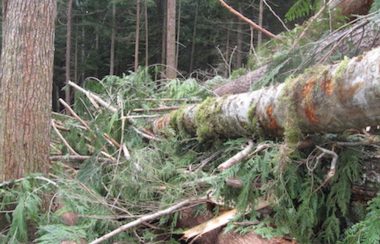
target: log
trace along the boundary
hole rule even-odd
[[[366,18],[356,23],[349,28],[338,31],[320,40],[315,44],[316,48],[307,51],[307,57],[313,57],[312,63],[331,63],[332,61],[330,57],[343,54],[346,56],[351,57],[359,55],[380,45],[379,30],[380,20],[379,15],[368,18]],[[219,96],[231,94],[237,94],[249,91],[251,86],[257,81],[263,78],[271,69],[271,63],[267,63],[252,71],[215,89],[214,88],[214,93]]]
[[[214,98],[209,98],[204,102],[197,105],[192,105],[166,115],[154,121],[153,129],[157,132],[168,126],[179,132],[197,135],[200,140],[222,137],[232,137],[251,136],[262,131],[267,135],[281,135],[285,132],[286,137],[292,141],[299,139],[300,133],[312,133],[321,132],[326,133],[341,132],[350,128],[361,128],[380,124],[380,48],[376,48],[363,55],[350,59],[346,59],[335,65],[320,65],[307,70],[304,74],[273,87],[269,87],[252,92]]]
[[[330,2],[329,7],[331,9],[339,9],[341,14],[342,15],[351,18],[355,15],[363,15],[368,14],[369,11],[373,2],[373,0],[334,0]]]

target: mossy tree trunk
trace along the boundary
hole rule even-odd
[[[54,42],[54,28],[56,12],[56,0],[27,1],[23,0],[3,0],[3,37],[1,59],[0,86],[0,181],[23,177],[26,173],[37,172],[47,173],[49,169],[50,117],[51,110]]]
[[[285,136],[291,141],[297,141],[303,133],[326,132],[339,132],[351,128],[361,128],[380,124],[380,48],[376,48],[363,56],[359,56],[350,60],[347,58],[337,65],[316,66],[295,78],[290,78],[282,84],[248,93],[208,99],[200,104],[190,106],[167,115],[155,121],[154,127],[156,131],[169,125],[178,131],[198,136],[200,140],[218,137],[232,137],[248,135],[263,132],[274,135],[282,135],[285,131]]]
[[[333,34],[327,36],[317,42],[317,46],[314,48],[307,47],[307,49],[302,51],[307,53],[304,58],[312,57],[312,63],[331,63],[330,58],[342,55],[345,55],[351,57],[362,53],[380,45],[379,30],[380,18],[375,16],[373,18],[365,19],[356,23],[349,28],[338,31]],[[247,92],[253,84],[261,79],[271,71],[272,62],[269,62],[246,74],[219,87],[214,90],[215,94],[222,96],[228,94],[235,94]],[[341,5],[343,1],[347,4],[348,1],[344,1],[340,0]],[[292,55],[300,55],[298,52]],[[344,5],[348,7],[352,5]],[[284,70],[285,73],[288,70]]]

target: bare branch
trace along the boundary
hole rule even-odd
[[[91,244],[95,244],[100,243],[116,235],[129,229],[144,223],[145,222],[156,219],[161,217],[172,213],[175,212],[184,207],[191,204],[198,203],[206,202],[208,198],[200,198],[196,199],[188,199],[171,206],[171,207],[165,209],[157,212],[155,213],[145,215],[137,219],[136,220],[126,224],[99,238],[89,243]]]
[[[244,16],[236,10],[234,9],[222,0],[219,0],[219,1],[222,5],[224,7],[230,12],[232,13],[242,20],[247,23],[253,28],[259,31],[260,31],[269,37],[273,38],[274,39],[280,39],[280,38],[267,30],[261,27],[255,23],[251,20]]]

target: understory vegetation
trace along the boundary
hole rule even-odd
[[[1,216],[9,222],[0,234],[1,242],[16,243],[34,239],[39,243],[58,243],[64,240],[92,240],[142,215],[156,211],[184,199],[200,197],[209,195],[225,204],[214,208],[216,214],[219,208],[237,207],[240,214],[225,229],[245,233],[253,231],[267,238],[278,236],[291,236],[301,243],[337,243],[378,243],[380,236],[377,230],[380,226],[380,198],[376,197],[368,203],[360,198],[353,201],[352,188],[356,185],[360,186],[370,181],[370,176],[363,181],[363,167],[376,157],[378,136],[349,131],[341,135],[314,135],[309,139],[327,149],[333,149],[339,157],[335,174],[327,180],[332,158],[316,148],[291,149],[281,140],[266,141],[262,138],[254,138],[255,146],[264,143],[270,145],[258,154],[253,154],[240,163],[222,172],[217,171],[217,166],[241,150],[247,139],[221,139],[199,142],[194,138],[177,135],[169,129],[158,138],[146,130],[157,113],[150,110],[159,106],[169,107],[186,105],[210,95],[207,84],[199,85],[193,80],[162,82],[159,90],[153,85],[145,69],[120,77],[109,76],[100,81],[86,80],[84,88],[97,94],[118,107],[115,113],[91,100],[83,94],[77,92],[74,109],[77,117],[72,114],[54,114],[53,127],[57,129],[52,142],[53,169],[49,179],[37,174],[22,179],[1,184]],[[133,242],[177,242],[182,230],[175,224],[181,212],[172,215],[117,235],[112,239]],[[255,211],[255,205],[263,199],[269,200],[269,212]],[[240,179],[242,188],[231,187],[228,183],[230,179]],[[258,224],[241,227],[233,223],[244,221],[257,222]],[[37,233],[30,231],[30,226],[35,226]],[[199,208],[199,215],[205,209]]]
[[[107,76],[102,79],[88,78],[82,84],[83,90],[74,87],[75,96],[72,110],[60,99],[66,113],[53,113],[51,151],[52,168],[49,176],[34,174],[21,179],[0,183],[0,223],[8,223],[0,228],[0,243],[25,243],[29,241],[46,244],[61,243],[65,241],[86,242],[100,237],[123,225],[147,214],[154,213],[187,199],[206,199],[212,210],[203,204],[194,204],[190,206],[199,217],[209,211],[216,216],[228,209],[237,209],[238,213],[223,230],[244,234],[254,232],[265,238],[283,237],[302,243],[380,243],[380,197],[377,193],[380,138],[379,127],[366,130],[348,130],[340,134],[325,134],[297,135],[295,139],[269,137],[261,132],[246,138],[200,138],[168,128],[158,133],[153,133],[152,124],[154,120],[171,111],[212,98],[214,88],[227,80],[218,76],[201,84],[196,79],[156,81],[151,77],[152,68],[140,68],[136,71],[120,76]],[[305,43],[322,38],[322,30],[315,36],[311,34],[300,40],[296,38],[303,30],[297,29],[282,39],[282,45],[274,41],[262,47],[257,55],[250,58],[256,62],[266,60],[272,47],[285,47],[274,55],[271,72],[253,86],[251,90],[285,81],[287,76],[294,76],[318,62],[304,52],[316,49],[319,43]],[[178,211],[133,227],[112,237],[108,241],[128,243],[180,243],[184,228],[178,224],[183,212],[183,208]],[[243,150],[250,139],[256,148],[265,145],[264,149],[253,152],[233,166],[222,171],[217,166]],[[331,63],[355,54],[350,53],[331,57]],[[201,130],[207,131],[207,119],[201,118]],[[367,20],[375,22],[380,16],[376,12]],[[292,48],[295,40],[301,48]],[[266,202],[264,209],[256,207]],[[243,226],[237,223],[251,223]]]

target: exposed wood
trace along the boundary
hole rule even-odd
[[[207,221],[189,229],[183,232],[183,239],[188,240],[195,237],[196,240],[196,238],[225,225],[231,221],[236,217],[238,213],[237,209],[233,209],[225,212]],[[259,198],[255,206],[255,210],[259,210],[268,207],[270,204],[270,202],[263,198]]]
[[[236,209],[232,209],[223,213],[218,216],[211,219],[199,225],[187,230],[183,232],[183,238],[187,240],[188,240],[194,237],[200,236],[227,224],[228,223],[237,215],[237,211]]]

